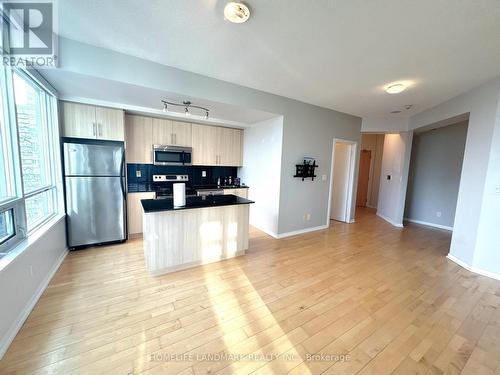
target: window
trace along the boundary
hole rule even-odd
[[[58,144],[58,132],[56,98],[46,90],[27,72],[0,67],[1,98],[0,103],[0,154],[2,158],[0,162],[0,257],[13,248],[17,242],[28,236],[51,218],[61,211],[61,203],[60,162]]]
[[[14,217],[13,213],[13,209],[2,212],[0,215],[0,244],[4,243],[10,239],[15,236]]]

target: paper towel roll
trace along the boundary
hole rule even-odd
[[[174,207],[180,207],[185,206],[186,202],[185,187],[185,183],[174,183],[173,186],[173,203]]]

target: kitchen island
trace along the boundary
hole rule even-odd
[[[143,214],[143,225],[144,251],[147,270],[154,275],[158,275],[238,256],[243,255],[248,248],[249,214],[249,204],[254,203],[250,200],[233,195],[204,196],[187,197],[185,207],[173,207],[173,198],[142,200]]]

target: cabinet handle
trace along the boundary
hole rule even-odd
[[[98,131],[100,138],[102,135],[102,126],[99,122],[98,127],[99,133]]]
[[[170,143],[173,144],[174,144],[173,137],[173,133],[170,133],[170,139],[171,137]]]
[[[93,136],[97,136],[96,131],[96,123],[92,123],[93,132]]]
[[[177,144],[177,136],[175,132],[174,134],[174,144],[178,145]]]

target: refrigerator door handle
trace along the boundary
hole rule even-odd
[[[123,198],[125,201],[126,199],[126,194],[124,181],[125,179],[125,174],[124,170],[125,162],[125,150],[123,150],[122,155],[121,163],[120,168],[120,184],[122,192]]]

